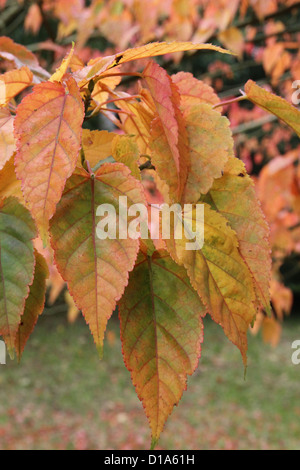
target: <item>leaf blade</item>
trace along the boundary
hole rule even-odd
[[[9,197],[1,201],[0,206],[0,316],[0,334],[4,337],[9,350],[13,351],[15,338],[24,308],[25,301],[29,292],[29,285],[32,283],[35,263],[32,240],[36,235],[36,231],[34,223],[28,210],[14,197]]]
[[[269,112],[275,115],[282,120],[292,128],[300,138],[300,113],[298,109],[282,98],[273,94],[262,88],[257,85],[251,79],[245,84],[245,89],[248,99],[257,105]]]
[[[122,349],[125,363],[131,374],[133,383],[139,397],[143,404],[152,432],[152,442],[157,442],[166,420],[174,407],[179,401],[186,386],[187,375],[191,375],[197,366],[201,351],[201,345],[203,338],[203,327],[201,317],[205,315],[205,309],[198,296],[189,283],[185,270],[177,265],[166,252],[156,252],[152,257],[140,254],[135,268],[130,277],[129,284],[119,304],[119,312],[121,328]]]
[[[56,205],[60,198],[67,178],[70,177],[76,165],[78,155],[81,144],[81,127],[84,116],[84,108],[76,82],[71,77],[66,84],[67,88],[58,83],[47,82],[35,86],[32,94],[28,95],[18,107],[15,122],[15,134],[17,142],[17,154],[15,160],[17,178],[22,181],[22,190],[26,201],[39,229],[42,239],[47,238],[48,222],[55,212]]]
[[[111,204],[118,213],[119,196],[128,196],[128,202],[146,204],[141,184],[130,175],[130,170],[124,165],[120,163],[105,163],[97,171],[93,177],[83,170],[77,170],[68,181],[65,192],[57,207],[57,211],[51,222],[51,243],[55,253],[55,258],[60,274],[67,283],[71,294],[77,306],[83,313],[92,333],[100,355],[102,351],[104,334],[107,322],[111,315],[128,282],[128,273],[133,269],[139,247],[138,239],[99,239],[96,234],[96,208],[102,204]]]

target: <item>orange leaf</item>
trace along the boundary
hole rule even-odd
[[[16,43],[11,39],[7,37],[3,36],[0,39],[0,57],[9,61],[13,62],[18,69],[26,66],[33,72],[34,76],[34,83],[38,83],[42,80],[48,79],[50,75],[47,71],[40,67],[37,59],[35,55],[25,47],[21,45]]]
[[[188,145],[190,152],[191,167],[187,179],[183,195],[183,201],[186,203],[196,203],[202,194],[206,194],[211,187],[215,179],[221,177],[226,163],[229,157],[233,155],[233,140],[228,119],[215,110],[209,105],[205,103],[200,103],[191,107],[188,104],[185,110],[185,103],[181,107],[187,128],[188,140]]]
[[[180,72],[171,76],[172,80],[176,85],[179,91],[180,95],[180,102],[182,107],[186,110],[191,107],[195,104],[199,104],[199,102],[203,102],[208,104],[215,105],[220,103],[220,100],[217,95],[212,88],[204,82],[197,79],[190,73],[184,72]],[[221,111],[221,107],[217,108]]]
[[[0,107],[4,107],[17,95],[32,84],[33,76],[32,72],[26,67],[22,67],[21,69],[9,71],[4,74],[0,76]]]
[[[54,213],[57,203],[60,199],[67,178],[70,177],[76,165],[78,153],[81,145],[81,127],[84,115],[84,108],[77,85],[73,78],[69,78],[65,86],[57,83],[46,82],[35,86],[33,92],[24,99],[18,107],[15,122],[15,134],[17,141],[17,153],[15,161],[17,177],[22,180],[22,189],[24,197],[33,216],[37,223],[41,236],[45,241],[48,228],[48,222]]]
[[[178,52],[182,52],[196,50],[210,50],[226,54],[231,54],[231,52],[211,44],[195,44],[191,42],[184,42],[177,41],[168,43],[166,42],[156,42],[130,49],[105,59],[101,58],[91,67],[87,67],[87,73],[86,78],[90,79],[118,65],[128,62],[136,60],[158,56]]]
[[[77,169],[67,183],[65,191],[57,207],[57,211],[51,222],[51,241],[55,254],[55,260],[61,275],[68,284],[69,291],[78,307],[83,313],[92,333],[100,355],[102,356],[103,340],[107,322],[110,317],[128,282],[128,272],[133,269],[139,247],[139,241],[131,238],[121,239],[100,239],[97,235],[98,220],[97,209],[100,204],[111,204],[119,214],[119,196],[127,196],[129,206],[135,203],[146,204],[142,186],[137,180],[130,175],[130,170],[124,165],[120,163],[105,163],[97,171],[93,177],[82,169]],[[119,226],[116,216],[116,225]]]
[[[185,129],[185,123],[179,109],[180,101],[180,97],[176,85],[172,82],[171,78],[164,69],[154,62],[150,62],[143,72],[143,77],[148,86],[156,108],[156,115],[151,123],[150,141],[149,145],[152,152],[152,160],[161,179],[166,181],[169,187],[170,202],[176,202],[180,201],[184,185],[186,181],[189,164],[187,145],[187,137]]]

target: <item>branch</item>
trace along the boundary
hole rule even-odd
[[[235,135],[253,130],[262,126],[265,124],[273,122],[277,120],[278,119],[276,116],[272,115],[268,115],[260,119],[253,121],[248,122],[250,123],[244,123],[240,125],[233,128],[232,130],[232,134]]]

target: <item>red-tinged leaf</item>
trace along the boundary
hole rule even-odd
[[[188,137],[188,143],[190,154],[190,164],[191,164],[182,198],[184,203],[196,203],[202,194],[206,194],[211,187],[215,179],[221,177],[226,163],[229,157],[233,155],[233,140],[228,119],[215,110],[209,105],[205,103],[200,103],[191,107],[188,104],[186,108],[184,103],[181,107],[186,126]]]
[[[22,67],[21,69],[9,71],[4,74],[0,76],[0,107],[4,107],[16,96],[21,92],[32,84],[33,76],[32,72],[26,67]]]
[[[180,97],[177,89],[167,72],[154,62],[150,62],[143,73],[143,77],[149,89],[155,104],[156,110],[156,116],[151,123],[151,136],[149,144],[152,151],[152,160],[161,179],[165,181],[169,187],[169,198],[171,202],[176,202],[180,201],[182,193],[187,177],[189,165],[187,146],[187,136],[185,130],[185,124],[181,113],[179,109],[180,103]]]
[[[0,170],[2,169],[6,162],[10,159],[14,152],[16,148],[14,136],[13,131],[13,126],[14,118],[11,114],[7,108],[2,108],[0,111]]]
[[[125,364],[131,373],[133,383],[139,397],[142,402],[151,427],[152,435],[152,445],[156,443],[167,419],[174,406],[178,404],[183,392],[186,388],[187,375],[191,375],[196,369],[200,355],[203,336],[202,316],[206,313],[205,309],[197,294],[191,286],[185,270],[174,262],[166,252],[157,252],[150,256],[140,253],[137,263],[129,279],[129,284],[119,304],[122,346]]]
[[[47,71],[40,67],[36,56],[24,46],[16,43],[11,39],[7,37],[3,36],[0,39],[0,57],[9,61],[13,62],[17,68],[22,68],[20,67],[27,66],[34,74],[34,82],[38,83],[42,80],[49,79],[50,75]]]
[[[83,170],[77,170],[67,183],[65,191],[59,204],[56,213],[51,222],[51,241],[55,254],[56,263],[63,278],[68,284],[69,290],[77,306],[82,312],[89,326],[100,354],[102,354],[103,340],[107,322],[110,317],[128,282],[128,272],[133,269],[139,247],[139,240],[129,239],[99,239],[97,235],[97,227],[100,217],[96,214],[98,206],[102,204],[111,204],[119,215],[119,196],[128,196],[128,206],[137,203],[146,204],[141,183],[130,175],[130,170],[124,165],[120,163],[105,163],[97,171],[93,177]],[[118,236],[119,220],[116,216],[117,232]]]
[[[185,214],[182,238],[174,239],[174,237],[165,240],[167,248],[173,259],[181,265],[185,266],[192,285],[196,290],[214,321],[222,326],[226,335],[240,350],[246,366],[247,338],[247,332],[256,314],[256,310],[254,306],[255,296],[253,281],[248,268],[238,250],[238,241],[235,232],[229,227],[227,219],[204,203],[204,218],[197,217],[196,208]],[[195,231],[201,236],[204,227],[204,243],[202,247],[198,239],[199,248],[187,249],[187,243],[192,242],[186,237],[186,233]],[[181,227],[175,225],[177,231]]]
[[[0,56],[3,58],[14,62],[18,68],[24,66],[22,65],[26,65],[29,67],[34,66],[38,66],[38,61],[36,56],[24,46],[16,43],[8,37],[2,36],[0,39]]]
[[[248,99],[258,106],[275,115],[280,119],[290,126],[297,134],[300,138],[300,111],[286,100],[273,94],[262,88],[257,85],[250,79],[245,86],[245,90]]]
[[[60,199],[67,178],[70,177],[76,165],[78,155],[81,144],[81,127],[84,116],[84,108],[77,85],[70,77],[65,86],[61,84],[48,82],[35,86],[32,93],[25,98],[18,107],[15,122],[15,134],[17,142],[17,154],[15,160],[17,177],[21,180],[24,197],[36,222],[43,240],[47,237],[48,222],[55,212],[56,204]]]
[[[202,103],[202,102],[213,105],[219,104],[220,100],[213,88],[208,85],[204,82],[195,78],[191,73],[184,72],[180,72],[171,76],[172,80],[176,85],[180,94],[180,101],[182,108],[186,110],[196,104]],[[217,109],[220,111],[222,109],[221,107]]]
[[[35,270],[33,283],[30,287],[29,294],[26,300],[24,311],[22,315],[20,325],[19,325],[15,340],[15,349],[19,362],[20,360],[26,344],[37,322],[38,318],[42,313],[44,308],[46,288],[46,280],[49,274],[47,264],[43,256],[35,250]]]
[[[35,261],[32,240],[36,235],[36,231],[34,223],[28,210],[14,197],[10,197],[1,201],[0,206],[0,334],[4,337],[10,353],[12,353],[16,335],[22,314],[24,310],[25,301],[29,292],[29,287],[33,280],[34,269]]]
[[[269,313],[271,313],[270,300],[270,286],[271,264],[270,248],[268,240],[269,234],[269,228],[262,211],[256,195],[253,182],[246,172],[244,164],[236,158],[230,158],[226,165],[224,172],[224,176],[220,179],[216,179],[210,191],[203,199],[224,216],[229,222],[232,229],[236,232],[239,244],[239,250],[254,279],[254,284],[256,291],[258,307],[262,307]]]

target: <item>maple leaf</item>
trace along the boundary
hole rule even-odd
[[[290,126],[297,134],[300,138],[300,111],[295,107],[291,104],[282,98],[275,95],[260,87],[254,82],[250,79],[245,86],[245,91],[248,99],[257,105],[269,112],[275,115],[280,119]]]
[[[225,167],[223,177],[215,180],[213,185],[209,192],[202,200],[208,203],[228,220],[232,229],[236,232],[239,244],[239,250],[243,259],[251,272],[254,282],[257,298],[258,307],[262,306],[269,314],[271,313],[270,300],[270,281],[271,267],[270,248],[268,240],[269,236],[269,228],[262,211],[256,195],[253,182],[246,172],[244,164],[236,158],[230,158]]]
[[[104,334],[107,322],[110,317],[128,282],[128,273],[133,269],[139,247],[138,239],[100,239],[97,235],[97,207],[101,204],[111,204],[119,213],[119,196],[127,196],[129,205],[137,203],[146,204],[142,186],[137,180],[130,175],[130,170],[121,163],[105,163],[97,171],[94,176],[90,176],[84,169],[77,169],[67,183],[65,191],[57,207],[57,211],[51,222],[51,242],[54,250],[56,263],[60,273],[68,285],[69,291],[78,307],[83,313],[92,333],[100,355],[102,351]]]
[[[29,292],[29,287],[33,281],[34,267],[35,263],[32,240],[36,235],[36,231],[34,223],[28,210],[14,197],[9,197],[0,201],[0,333],[5,339],[10,354],[13,354],[15,339],[22,314],[24,310],[24,304]]]
[[[197,291],[200,297],[214,321],[222,326],[226,335],[240,350],[246,366],[247,339],[247,331],[256,313],[254,306],[255,294],[251,275],[243,259],[238,250],[238,242],[236,234],[229,226],[225,217],[213,210],[206,203],[204,203],[204,220],[197,220],[195,207],[185,216],[183,233],[181,239],[170,238],[164,240],[168,251],[176,262],[186,268],[192,285]],[[190,242],[185,234],[194,227],[199,234],[201,234],[201,228],[199,224],[204,226],[204,243],[202,248],[190,250],[186,250],[186,244]],[[182,221],[176,219],[173,223],[174,232],[180,228],[179,221],[183,225]]]
[[[35,86],[32,93],[26,96],[18,107],[15,122],[15,135],[17,143],[17,151],[15,162],[17,176],[22,182],[22,189],[25,199],[38,227],[41,236],[44,241],[47,237],[49,219],[53,216],[57,202],[59,201],[67,178],[70,177],[76,165],[78,155],[81,144],[81,127],[84,115],[84,108],[78,88],[73,78],[69,78],[66,83],[66,87],[58,83],[47,82]]]
[[[121,330],[122,349],[126,366],[131,373],[133,383],[139,397],[142,402],[152,430],[152,448],[157,441],[166,421],[174,406],[178,404],[183,392],[186,388],[187,375],[191,375],[196,369],[201,351],[200,347],[203,339],[203,329],[201,316],[205,315],[206,311],[197,294],[192,287],[184,269],[176,264],[166,252],[157,252],[150,256],[140,253],[135,267],[129,278],[129,284],[119,304],[119,311]]]
[[[20,361],[26,344],[30,336],[33,331],[39,317],[43,311],[45,302],[46,284],[46,280],[49,274],[47,264],[42,255],[35,250],[35,269],[33,282],[30,287],[29,294],[25,302],[25,306],[16,335],[14,347],[19,361]]]

